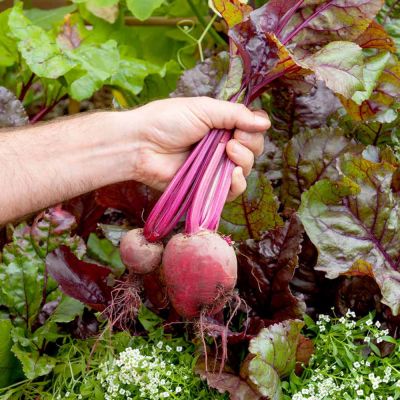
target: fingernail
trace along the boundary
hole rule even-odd
[[[269,119],[266,117],[259,115],[256,114],[254,120],[257,126],[258,126],[262,129],[267,129],[269,128],[271,124]]]

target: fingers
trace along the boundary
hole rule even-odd
[[[269,129],[271,124],[266,112],[262,111],[253,112],[244,105],[205,97],[191,99],[198,117],[208,124],[209,128],[232,129],[237,128],[243,131],[252,133],[261,132]]]
[[[250,133],[239,130],[236,130],[234,134],[234,138],[241,144],[250,150],[254,155],[256,157],[260,156],[264,150],[264,133]]]
[[[244,146],[235,139],[231,139],[227,144],[226,150],[227,154],[231,161],[242,169],[244,176],[248,176],[250,173],[254,163],[254,155],[252,151],[248,148]]]
[[[232,201],[242,194],[246,189],[247,184],[241,167],[235,167],[232,174],[232,181],[230,190],[227,199],[227,201]]]

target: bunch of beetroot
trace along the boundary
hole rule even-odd
[[[235,286],[237,277],[237,262],[233,246],[217,233],[220,217],[231,183],[231,177],[234,166],[227,156],[225,148],[232,135],[231,131],[214,129],[198,143],[155,206],[148,218],[144,228],[131,231],[121,240],[121,258],[132,274],[160,273],[170,302],[178,313],[184,318],[195,318],[203,313],[212,314],[221,310]],[[351,0],[317,0],[310,3],[303,0],[271,0],[264,6],[253,11],[238,0],[217,0],[215,5],[229,25],[231,67],[228,79],[240,78],[235,92],[230,94],[227,99],[232,102],[241,102],[248,105],[261,94],[272,81],[283,78],[296,79],[306,82],[308,75],[323,80],[330,89],[348,99],[362,84],[362,69],[358,67],[362,58],[362,48],[354,43],[359,35],[368,28],[369,22],[380,9],[381,1]],[[185,231],[172,237],[164,248],[162,241],[184,217]],[[346,51],[352,55],[345,66],[346,75],[342,69],[342,56]],[[326,24],[335,19],[335,29],[325,29]],[[237,59],[241,59],[241,71],[237,73]],[[339,52],[335,58],[335,51]]]

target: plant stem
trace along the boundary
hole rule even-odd
[[[207,27],[207,23],[204,17],[199,12],[193,2],[193,0],[187,0],[190,7],[200,23],[203,27],[205,30]],[[226,46],[227,44],[223,38],[217,33],[213,27],[211,27],[208,32],[212,37],[216,43],[222,46]]]
[[[35,76],[36,75],[32,73],[32,74],[29,79],[27,83],[25,84],[23,84],[19,98],[20,101],[22,102],[24,99],[33,82]]]
[[[45,107],[34,116],[30,121],[31,124],[34,124],[40,121],[50,112],[63,100],[65,100],[68,96],[69,95],[64,95],[59,99],[55,101],[49,106]]]

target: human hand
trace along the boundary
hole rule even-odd
[[[235,129],[233,139],[227,143],[227,155],[236,165],[232,177],[232,182],[228,200],[232,200],[241,194],[246,188],[245,176],[249,176],[254,162],[254,158],[262,154],[264,146],[264,133],[271,126],[267,114],[263,111],[251,111],[243,105],[217,100],[205,97],[197,98],[177,98],[152,102],[142,107],[129,112],[130,125],[135,126],[138,143],[138,149],[135,155],[135,179],[157,189],[163,190],[168,184],[187,157],[193,144],[197,143],[201,139],[213,128],[228,129]]]

